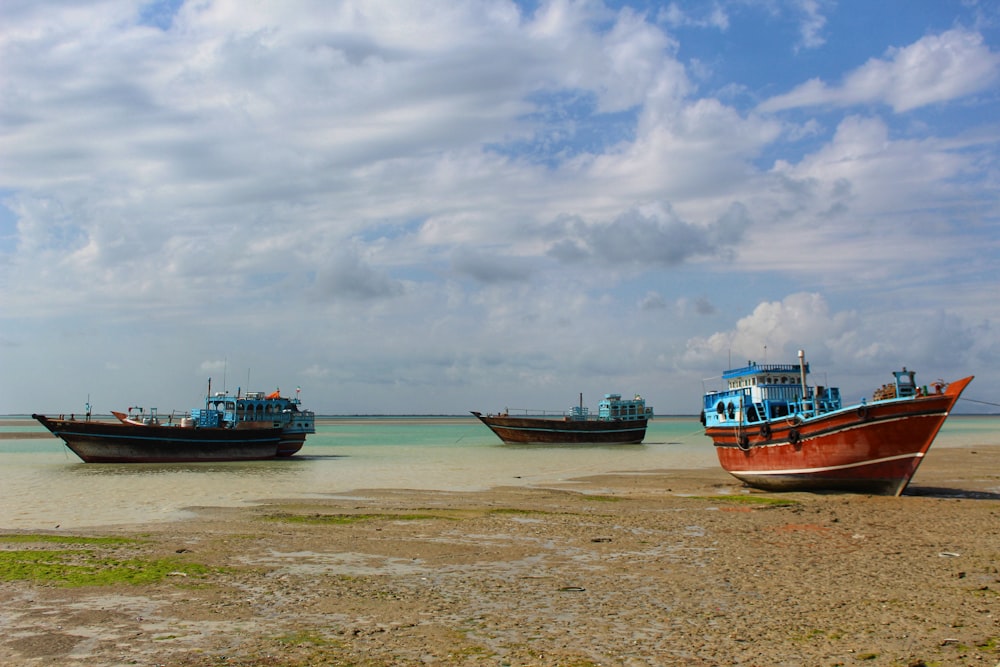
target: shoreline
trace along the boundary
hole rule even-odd
[[[359,489],[322,498],[265,500],[251,507],[190,507],[195,516],[166,524],[137,524],[71,531],[0,531],[2,553],[72,550],[77,564],[91,553],[98,562],[170,562],[171,571],[151,582],[65,587],[33,580],[2,580],[0,662],[11,665],[163,664],[189,667],[430,664],[445,665],[696,665],[998,665],[1000,649],[1000,446],[931,449],[906,493],[900,498],[846,494],[768,493],[750,490],[719,468],[592,475],[542,487],[507,486],[476,492]],[[123,541],[73,544],[80,537]]]

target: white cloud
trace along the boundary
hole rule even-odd
[[[817,48],[823,45],[826,40],[821,33],[826,23],[826,18],[821,12],[821,3],[817,0],[796,0],[796,4],[803,17],[800,29],[801,45],[806,48]]]
[[[929,35],[906,47],[888,49],[885,59],[873,59],[847,75],[839,86],[831,86],[818,79],[812,79],[787,93],[768,99],[759,106],[759,111],[770,112],[810,106],[832,106],[837,107],[879,103],[891,106],[898,114],[924,106],[948,101],[989,89],[993,86],[1000,74],[1000,55],[989,48],[980,33],[956,28],[937,35]]]
[[[891,371],[904,366],[916,370],[919,382],[928,383],[940,377],[947,381],[954,380],[974,371],[985,359],[994,358],[1000,348],[995,342],[985,344],[976,326],[942,310],[928,320],[924,314],[900,312],[890,319],[853,310],[834,311],[822,295],[815,293],[793,293],[778,301],[762,302],[748,315],[741,318],[733,329],[689,339],[683,358],[684,366],[702,367],[708,363],[742,365],[747,360],[772,363],[797,363],[797,351],[803,349],[813,372],[832,384],[848,388],[851,401],[889,380]]]
[[[659,8],[657,20],[671,27],[688,27],[713,28],[723,31],[729,29],[730,17],[725,8],[719,4],[713,4],[707,8],[701,5],[698,6],[699,12],[696,16],[693,12],[686,11],[675,2],[671,2],[666,8]]]

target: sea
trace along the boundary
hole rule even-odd
[[[643,444],[604,446],[505,445],[474,417],[318,417],[316,434],[309,435],[301,453],[286,459],[252,462],[181,464],[85,464],[42,427],[27,416],[0,417],[0,529],[47,530],[176,521],[193,515],[193,508],[250,506],[280,499],[306,499],[352,496],[363,498],[365,489],[400,489],[478,491],[500,486],[571,486],[574,479],[604,473],[644,474],[718,466],[714,450],[696,417],[658,417],[651,421]],[[1000,416],[950,416],[939,434],[933,448],[1000,445]]]

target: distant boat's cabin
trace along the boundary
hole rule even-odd
[[[605,394],[604,399],[599,402],[598,419],[604,421],[631,421],[650,418],[654,415],[652,407],[647,407],[645,401],[640,395],[636,394],[633,399],[622,399],[621,394]]]

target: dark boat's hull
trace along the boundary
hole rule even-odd
[[[277,456],[282,457],[287,457],[296,454],[304,445],[307,433],[288,433],[286,430],[281,436],[277,452]]]
[[[87,463],[137,463],[242,461],[271,459],[277,455],[282,434],[282,428],[251,428],[247,429],[201,428],[174,426],[137,425],[129,423],[56,419],[37,414],[32,416],[56,436],[62,439],[71,451]]]
[[[494,432],[503,442],[511,444],[639,444],[644,439],[648,421],[646,418],[624,421],[602,421],[598,420],[582,421],[542,418],[498,416],[484,416],[477,412],[472,412],[477,418]]]
[[[720,463],[725,470],[748,485],[770,491],[839,490],[898,496],[905,490],[957,399],[972,379],[968,377],[950,384],[943,393],[904,399],[882,401],[837,411],[798,423],[786,419],[737,427],[713,427],[705,430],[713,440]]]

